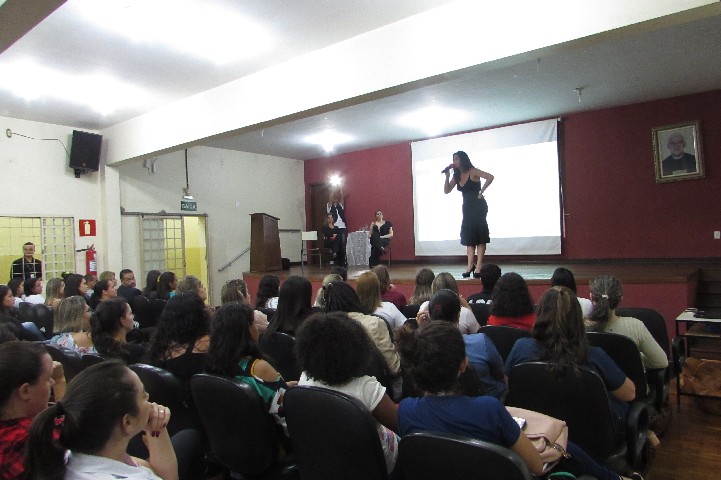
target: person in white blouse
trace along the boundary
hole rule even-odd
[[[459,292],[457,283],[452,275],[447,272],[441,272],[435,276],[432,286],[432,295],[440,290],[445,289],[451,290],[458,295],[462,306],[458,326],[462,334],[472,334],[477,332],[481,328],[468,303]],[[420,306],[417,318],[419,324],[428,317],[428,308],[429,302],[427,301]],[[419,319],[418,316],[424,317]]]
[[[366,309],[366,312],[379,316],[385,320],[394,331],[405,323],[407,319],[392,302],[382,301],[380,290],[380,282],[375,272],[371,271],[367,271],[358,276],[356,283],[356,291],[361,302]]]

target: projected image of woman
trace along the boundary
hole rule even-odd
[[[476,269],[480,270],[487,244],[490,240],[488,224],[486,219],[488,207],[483,194],[494,179],[493,175],[478,169],[473,166],[468,155],[461,150],[453,154],[453,163],[444,170],[445,176],[444,193],[449,194],[455,186],[463,194],[463,201],[462,212],[463,216],[460,234],[462,245],[466,246],[467,252],[467,270],[461,275],[467,279]],[[453,171],[453,178],[449,178],[451,167]],[[474,278],[480,278],[480,274],[474,274]],[[475,261],[476,252],[479,258]]]

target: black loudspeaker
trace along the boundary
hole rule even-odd
[[[102,135],[74,130],[72,138],[69,167],[75,169],[76,173],[85,173],[93,171],[98,171],[102,139]]]
[[[290,270],[290,260],[287,258],[282,258],[281,261],[282,269],[285,270]]]

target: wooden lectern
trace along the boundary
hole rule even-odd
[[[278,270],[282,270],[279,233],[278,224],[279,219],[270,215],[263,213],[255,213],[251,215],[251,245],[250,272],[261,272]]]

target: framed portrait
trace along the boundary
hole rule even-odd
[[[703,178],[705,175],[699,125],[697,121],[653,128],[652,133],[655,171],[657,183]]]

